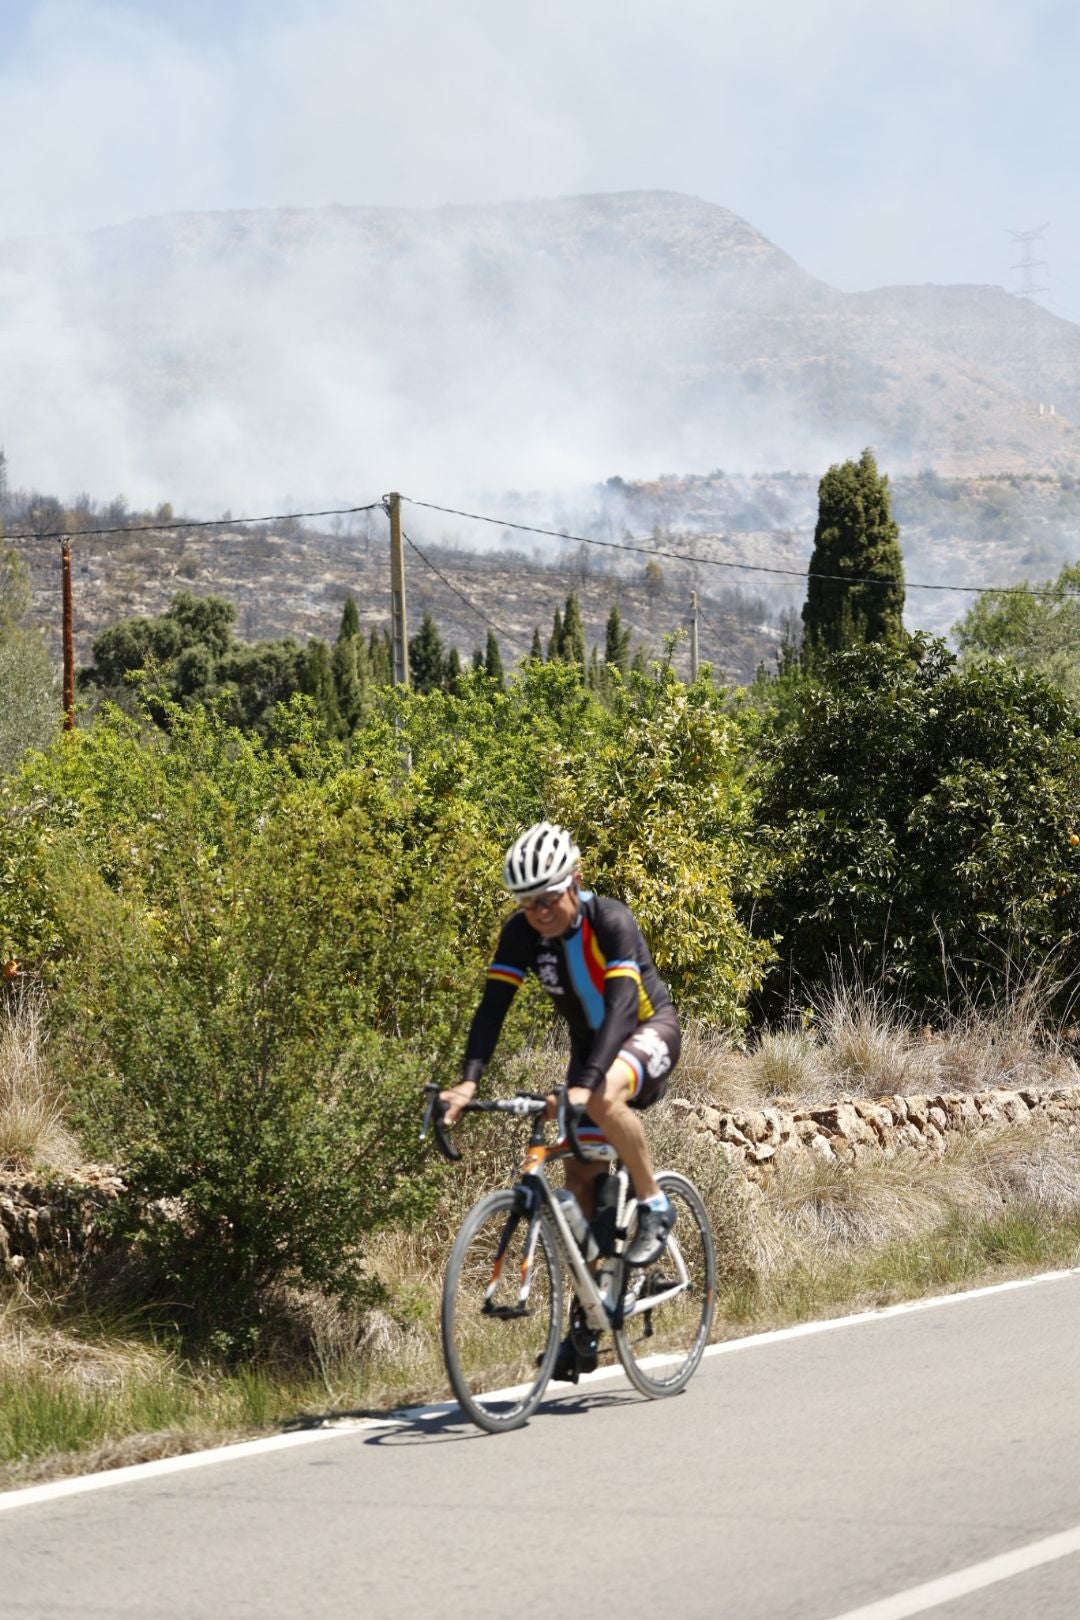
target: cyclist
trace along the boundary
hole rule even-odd
[[[526,830],[506,852],[502,882],[518,901],[518,909],[505,923],[467,1039],[461,1082],[441,1094],[447,1104],[446,1121],[452,1125],[473,1093],[493,1052],[512,999],[528,970],[536,974],[570,1029],[571,1057],[567,1075],[568,1101],[581,1105],[629,1171],[638,1203],[637,1226],[627,1257],[631,1265],[651,1265],[663,1251],[675,1219],[675,1209],[657,1184],[639,1112],[659,1100],[681,1049],[678,1017],[630,909],[581,887],[580,851],[567,829],[543,820]],[[605,1163],[566,1160],[566,1183],[589,1220],[594,1215],[596,1178],[607,1171]],[[576,1378],[577,1371],[592,1369],[566,1342],[554,1376]]]

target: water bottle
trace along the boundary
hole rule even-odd
[[[601,1299],[607,1311],[613,1312],[618,1300],[618,1287],[621,1277],[621,1261],[614,1257],[609,1257],[602,1262],[596,1280]]]
[[[594,1261],[599,1251],[588,1223],[575,1196],[566,1188],[553,1189],[553,1196],[558,1202],[573,1236],[587,1261]]]

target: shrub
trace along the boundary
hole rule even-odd
[[[657,665],[650,676],[635,676],[615,689],[612,705],[576,757],[565,747],[551,755],[547,805],[553,815],[573,828],[584,850],[588,881],[629,903],[681,1011],[714,1026],[736,1027],[744,1020],[747,998],[761,983],[773,950],[767,940],[752,936],[735,906],[738,899],[747,903],[762,879],[763,865],[753,839],[752,800],[745,778],[747,736],[744,723],[731,714],[707,677],[687,688],[667,665]]]
[[[771,983],[773,1005],[800,986],[828,985],[839,959],[844,974],[872,984],[880,974],[896,981],[913,1010],[927,1010],[958,990],[980,1004],[998,995],[1017,953],[1032,968],[1053,956],[1063,977],[1076,970],[1080,903],[1076,784],[1080,767],[1080,721],[1063,697],[1039,677],[997,664],[961,670],[942,644],[916,637],[903,649],[868,646],[839,655],[824,668],[822,681],[801,688],[785,730],[763,746],[759,825],[778,861],[769,896],[758,913],[771,933],[782,936],[781,971]]]

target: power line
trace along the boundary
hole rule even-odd
[[[35,532],[17,532],[3,537],[6,541],[21,540],[71,540],[120,534],[153,533],[184,529],[202,529],[285,521],[295,519],[354,515],[382,508],[382,502],[373,502],[365,505],[325,510],[270,514],[265,516],[123,525],[73,531],[63,530]]]
[[[420,501],[403,495],[401,499],[415,506],[519,531],[553,537],[561,540],[676,560],[692,564],[805,579],[814,578],[849,584],[863,584],[889,588],[901,583],[907,589],[974,594],[1012,594],[1042,596],[1057,596],[1057,589],[1022,586],[974,586],[897,580],[894,576],[882,577],[840,575],[765,565],[756,565],[698,555],[631,541],[614,541],[579,535]]]
[[[946,584],[883,577],[840,575],[773,565],[743,563],[634,541],[607,540],[457,509],[404,496],[400,498],[417,507],[513,530],[555,538],[559,540],[678,561],[694,565],[801,579],[816,578],[840,583],[887,587],[903,584],[905,589],[970,594],[1023,595],[1042,597],[1058,597],[1058,587]],[[74,540],[121,535],[247,526],[292,520],[355,515],[386,508],[382,500],[350,507],[288,512],[249,517],[113,525],[79,530],[18,531],[4,536],[5,541]],[[438,571],[410,539],[409,543],[433,573]],[[464,603],[497,629],[475,605],[462,596]],[[1074,591],[1065,591],[1066,597],[1079,594]],[[457,589],[440,575],[451,590]]]
[[[461,602],[481,619],[494,631],[512,645],[522,648],[524,644],[517,636],[503,630],[496,624],[473,602],[459,590],[421,550],[406,532],[402,531],[405,541],[421,560]]]

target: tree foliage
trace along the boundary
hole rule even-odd
[[[819,508],[803,615],[808,654],[831,653],[864,641],[885,643],[901,636],[904,601],[903,563],[886,475],[879,474],[873,453],[867,448],[858,460],[831,466],[819,483]]]
[[[993,999],[1018,961],[1030,966],[1057,957],[1063,970],[1080,967],[1080,864],[1076,786],[1080,776],[1080,721],[1060,694],[1041,679],[997,664],[963,669],[941,644],[918,637],[903,647],[867,646],[839,655],[797,693],[785,728],[763,746],[759,821],[778,868],[758,915],[780,945],[783,967],[773,986],[780,998],[799,985],[826,982],[836,967],[894,981],[913,1002],[929,1010],[959,991],[975,999]]]
[[[409,641],[409,661],[411,682],[418,693],[427,693],[443,686],[446,674],[446,656],[442,638],[431,612],[424,613],[419,631]]]
[[[1044,582],[1031,591],[987,592],[980,596],[956,627],[956,640],[966,663],[994,658],[1007,659],[1029,670],[1042,674],[1065,692],[1074,703],[1080,702],[1080,564],[1065,564],[1056,580]]]

